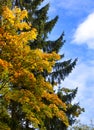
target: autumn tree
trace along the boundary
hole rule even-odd
[[[0,113],[0,125],[3,124],[3,126],[2,130],[6,130],[7,129],[14,130],[22,129],[24,127],[29,128],[30,123],[35,128],[39,128],[42,130],[46,130],[45,126],[44,121],[46,117],[53,118],[54,116],[58,118],[63,121],[65,125],[68,126],[68,120],[65,112],[67,107],[65,103],[61,101],[55,93],[52,85],[48,80],[47,81],[43,75],[44,71],[45,72],[49,75],[52,71],[53,67],[57,61],[62,57],[55,52],[42,52],[44,51],[38,48],[36,49],[30,49],[30,46],[28,46],[28,41],[32,41],[32,42],[36,39],[37,35],[37,32],[35,28],[33,28],[31,23],[28,23],[23,20],[28,18],[26,10],[21,11],[20,9],[16,7],[12,10],[11,11],[8,7],[4,6],[3,11],[0,22],[0,51],[1,49],[0,58],[0,108],[1,106]],[[5,123],[7,128],[5,129],[4,122]],[[62,107],[62,110],[58,109]]]
[[[38,48],[42,50],[43,52],[50,53],[54,51],[58,54],[60,50],[63,46],[65,42],[64,37],[64,33],[63,33],[55,40],[54,41],[48,40],[49,38],[49,33],[50,33],[57,22],[58,20],[58,16],[50,20],[49,21],[49,16],[48,18],[47,13],[49,9],[49,4],[46,5],[40,8],[39,7],[42,3],[44,0],[24,0],[15,0],[15,5],[20,7],[23,10],[25,7],[28,11],[29,17],[28,19],[24,19],[28,22],[26,23],[32,23],[32,25],[36,28],[38,32],[37,39],[32,42],[31,40],[28,44],[30,45],[31,49],[35,49]],[[63,60],[64,56],[64,54],[61,54],[61,60],[56,61],[54,66],[53,67],[53,71],[49,73],[46,72],[48,71],[44,71],[43,74],[44,78],[48,80],[48,81],[52,84],[53,88],[56,82],[60,87],[61,80],[62,81],[70,74],[72,70],[75,67],[77,60],[76,58],[73,62],[71,59],[65,61]],[[79,106],[80,105],[76,105],[76,107],[72,107],[71,111],[68,108],[66,113],[65,111],[69,120],[69,123],[70,125],[73,124],[74,120],[73,122],[74,118],[78,115],[75,114],[76,113],[78,109],[79,111],[78,117],[84,109]],[[46,122],[46,128],[49,130],[51,129],[51,124],[55,127],[57,128],[57,123],[54,121],[53,121],[56,117],[55,116],[52,120],[50,119],[47,118],[44,122]],[[73,99],[72,97],[71,101],[70,101],[69,96],[69,94],[66,94],[66,99],[64,98],[63,100],[63,98],[65,95],[63,97],[63,91],[61,92],[62,96],[61,100],[66,103],[66,102],[70,102],[70,103],[71,107],[72,105],[71,103]],[[77,92],[77,90],[75,88],[74,90],[68,89],[74,97],[76,96],[75,91]],[[65,125],[64,124],[60,126],[63,129],[65,129]],[[55,120],[58,120],[58,124],[62,124],[61,120],[60,123],[58,118]],[[71,114],[72,115],[74,114],[74,117],[70,118]],[[48,121],[49,123],[49,119],[50,120],[49,127],[47,124]],[[59,96],[58,94],[59,92],[56,94]],[[70,114],[67,113],[69,112]],[[54,127],[53,129],[55,129]],[[66,128],[67,130],[67,127]]]

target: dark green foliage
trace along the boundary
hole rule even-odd
[[[76,119],[76,117],[78,117],[83,111],[84,113],[84,109],[80,107],[79,103],[75,103],[73,104],[72,102],[76,96],[78,88],[74,89],[62,88],[63,89],[59,89],[57,95],[58,93],[59,98],[66,103],[68,107],[66,113],[68,117],[69,121],[70,126],[71,125],[74,124],[74,123]]]
[[[67,75],[68,76],[70,72],[71,74],[72,69],[75,67],[77,59],[75,59],[72,63],[71,60],[66,61],[62,62],[57,62],[53,68],[53,72],[50,74],[51,78],[50,79],[52,83],[53,85],[56,80],[60,85],[62,79],[63,81]]]
[[[64,42],[65,41],[62,42],[64,34],[63,32],[62,34],[58,39],[54,41],[50,41],[50,40],[46,42],[45,46],[43,48],[44,53],[45,52],[49,52],[49,53],[53,51],[57,52],[57,54],[62,46],[63,46]]]

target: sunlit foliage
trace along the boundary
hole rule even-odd
[[[17,113],[15,113],[19,110],[24,115],[22,120],[31,122],[32,124],[35,128],[39,127],[40,124],[41,126],[41,130],[46,128],[45,127],[43,121],[44,118],[47,117],[53,118],[51,117],[55,116],[59,118],[66,124],[64,125],[68,125],[68,121],[65,113],[64,112],[66,109],[66,104],[62,102],[54,92],[53,89],[52,85],[43,77],[43,72],[46,71],[49,73],[52,71],[52,67],[53,67],[56,61],[60,59],[60,56],[54,52],[50,53],[45,53],[41,50],[39,49],[31,50],[28,44],[28,41],[32,41],[36,39],[37,34],[37,30],[36,29],[32,27],[32,25],[25,22],[24,18],[28,18],[26,10],[21,11],[20,9],[16,7],[12,10],[11,11],[8,7],[4,6],[2,15],[0,23],[0,51],[1,49],[0,56],[0,94],[3,101],[6,105],[4,106],[6,109],[7,115],[9,115],[10,121],[8,124],[11,128],[11,123],[12,121],[12,125],[15,121],[15,126],[16,128],[20,126],[19,120],[17,117]],[[62,111],[59,110],[59,108],[62,108]],[[2,118],[0,121],[2,124]],[[48,105],[47,103],[48,100]]]

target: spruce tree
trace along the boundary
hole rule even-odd
[[[22,8],[22,9],[26,8],[28,11],[29,17],[27,22],[29,23],[30,22],[33,26],[34,27],[37,29],[38,33],[37,39],[33,42],[34,41],[29,41],[29,45],[30,45],[32,50],[33,49],[39,48],[43,50],[45,52],[46,52],[50,53],[54,51],[57,53],[59,53],[60,50],[63,46],[65,42],[64,37],[64,33],[61,34],[59,38],[53,41],[49,40],[48,41],[48,37],[49,33],[50,33],[57,22],[58,20],[58,16],[57,16],[51,20],[48,19],[47,13],[49,9],[49,4],[47,4],[43,7],[42,8],[38,8],[39,6],[43,1],[44,0],[16,0],[15,5],[16,5]],[[64,61],[57,61],[55,65],[54,67],[53,65],[53,71],[50,75],[49,79],[52,84],[54,84],[57,79],[59,84],[63,79],[64,81],[65,77],[69,75],[74,67],[75,67],[77,60],[76,58],[73,62],[70,58],[70,60]],[[64,58],[64,54],[62,54],[61,56],[62,60]],[[46,73],[43,75],[48,76]]]
[[[18,6],[19,7],[23,10],[24,8],[28,10],[29,18],[30,19],[26,19],[27,23],[30,23],[37,29],[38,33],[37,39],[34,41],[29,41],[28,45],[29,44],[32,50],[37,48],[41,49],[45,52],[50,53],[54,51],[57,53],[59,53],[60,50],[63,46],[65,42],[64,37],[64,33],[61,34],[59,38],[53,41],[49,40],[48,41],[48,36],[57,22],[58,20],[58,16],[50,20],[49,19],[47,15],[48,10],[49,8],[49,4],[47,4],[43,7],[39,8],[39,7],[44,0],[14,0],[14,5]],[[42,74],[45,78],[47,80],[53,85],[53,88],[56,81],[59,84],[70,74],[72,70],[75,67],[77,60],[76,58],[74,61],[70,59],[65,61],[63,61],[64,55],[65,54],[61,54],[62,61],[56,61],[55,65],[53,66],[53,70],[49,75],[45,70]],[[55,127],[57,124],[55,121],[55,119],[56,118],[56,121],[58,121],[59,124],[61,124],[62,129],[66,129],[66,126],[58,119],[56,117],[52,119],[48,119],[48,118],[43,122],[47,122],[45,124],[50,120],[50,124],[47,126],[47,130],[50,130],[51,124]],[[75,110],[74,107],[71,108],[74,108],[70,111],[69,108],[66,113],[68,117],[70,125],[72,124],[74,119],[74,117],[71,118],[71,120],[69,115],[70,115],[74,112],[75,112],[79,109],[81,113],[82,110],[79,105],[75,105],[77,106]],[[71,105],[71,101],[74,99],[72,98],[70,102],[69,95],[66,94],[66,100],[64,97],[62,93],[63,100],[61,97],[58,98],[62,99],[63,102],[67,103],[67,101],[69,101]],[[78,91],[74,89],[72,92],[72,93],[75,97],[76,93],[75,95],[74,91]],[[60,96],[59,93],[58,91],[57,95]],[[71,112],[70,113],[68,116],[68,112]],[[53,129],[55,130],[55,128],[51,128]],[[72,91],[70,90],[69,90],[70,92]],[[72,120],[72,123],[71,122]]]

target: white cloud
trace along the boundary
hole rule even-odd
[[[82,22],[77,28],[75,32],[73,37],[73,41],[72,42],[76,44],[87,44],[90,49],[94,49],[94,13],[90,14],[85,20],[85,21]]]

